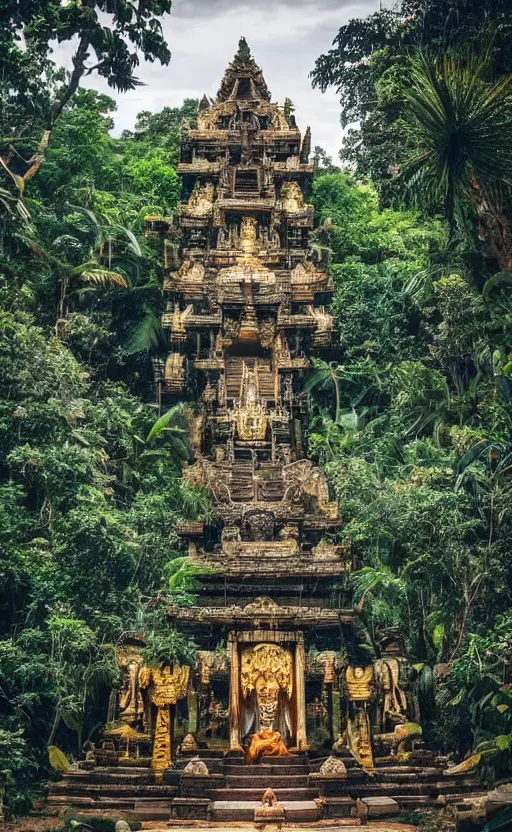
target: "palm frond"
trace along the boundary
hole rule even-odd
[[[83,281],[92,285],[98,288],[106,288],[110,286],[118,286],[126,289],[128,285],[126,278],[116,271],[95,267],[97,268],[87,268],[79,271],[80,277]]]

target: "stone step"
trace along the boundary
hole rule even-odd
[[[209,797],[215,801],[227,802],[236,801],[260,801],[268,785],[263,783],[261,788],[232,788],[204,789],[204,796]],[[310,800],[318,796],[318,790],[306,788],[279,788],[274,791],[279,802],[299,800]]]
[[[138,795],[150,797],[156,795],[163,798],[172,797],[177,793],[177,786],[161,784],[143,785],[121,784],[101,784],[86,782],[75,782],[71,783],[63,781],[52,784],[51,794],[86,795],[95,798],[99,798],[105,795],[108,796],[112,794],[124,797],[126,795]]]
[[[225,765],[222,772],[228,777],[250,777],[252,778],[284,776],[307,776],[310,772],[308,766],[284,766],[276,767],[262,764],[250,767],[246,766]]]
[[[215,800],[212,805],[211,818],[214,821],[254,821],[254,810],[261,804],[256,801],[231,801]]]
[[[285,811],[285,816],[286,822],[313,822],[320,819],[321,812],[314,800],[294,800],[292,801],[282,800]]]
[[[50,794],[47,799],[47,805],[57,807],[68,808],[66,807],[84,808],[101,810],[110,809],[115,809],[131,811],[134,809],[135,795],[130,798],[124,798],[107,797],[99,799],[94,799],[90,797],[67,795],[54,795]]]
[[[211,819],[214,821],[236,821],[241,822],[254,820],[254,810],[261,804],[257,801],[243,800],[216,800],[213,802]],[[285,811],[285,817],[287,822],[306,822],[317,821],[320,817],[320,812],[319,808],[313,800],[298,800],[296,801],[282,801]]]
[[[259,780],[264,788],[271,787],[275,791],[276,789],[297,788],[308,788],[308,774],[298,775],[283,775],[278,771],[257,776]],[[226,787],[239,789],[242,788],[250,788],[255,786],[255,776],[230,775],[226,777]]]
[[[363,798],[362,802],[368,808],[368,817],[370,820],[385,817],[395,816],[400,814],[400,807],[396,800],[388,797],[369,797]]]
[[[283,757],[264,756],[260,763],[246,764],[247,769],[255,769],[261,765],[267,765],[279,767],[282,766],[309,765],[309,759],[307,755],[303,754],[292,754],[291,756]]]
[[[141,821],[154,821],[169,820],[171,815],[171,805],[170,801],[161,801],[151,800],[147,801],[136,799],[134,806],[134,812]]]
[[[394,794],[390,795],[399,805],[402,810],[411,811],[417,808],[421,808],[427,806],[431,801],[428,795],[398,795]]]

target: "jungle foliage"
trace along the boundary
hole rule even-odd
[[[330,53],[319,58],[312,74],[314,84],[339,90],[344,124],[359,120],[360,128],[350,131],[340,156],[351,172],[322,175],[315,181],[313,199],[323,224],[323,242],[331,248],[336,290],[334,304],[340,351],[328,361],[318,361],[308,384],[317,404],[310,431],[310,447],[326,467],[341,502],[346,537],[361,563],[352,580],[355,596],[363,606],[368,637],[377,647],[381,633],[394,627],[406,635],[408,653],[419,666],[435,668],[436,718],[425,727],[428,741],[463,754],[473,747],[482,751],[482,774],[490,778],[510,771],[511,572],[508,551],[511,532],[511,281],[510,219],[512,208],[510,150],[505,138],[512,113],[510,30],[512,19],[508,3],[449,0],[410,3],[404,0],[393,9],[352,21],[340,30]]]
[[[183,553],[175,530],[178,520],[205,515],[208,499],[180,481],[180,462],[188,456],[186,407],[175,407],[161,422],[150,386],[152,374],[148,351],[148,316],[157,320],[162,308],[161,244],[144,240],[144,216],[150,212],[172,214],[180,194],[176,169],[180,122],[197,111],[196,100],[158,114],[141,113],[133,133],[111,138],[115,104],[108,96],[72,88],[73,80],[51,64],[50,41],[78,35],[87,52],[96,52],[96,68],[116,89],[128,89],[135,84],[136,51],[165,64],[170,59],[157,17],[170,8],[169,1],[136,3],[116,3],[111,32],[99,25],[97,11],[109,11],[106,3],[12,3],[2,14],[3,63],[0,156],[0,538],[0,776],[6,779],[8,812],[24,812],[51,774],[47,747],[56,747],[76,756],[87,737],[97,737],[105,719],[109,690],[118,677],[111,648],[126,630],[146,633],[149,650],[154,641],[173,661],[190,658],[193,646],[166,627],[164,611],[170,597],[176,600],[174,575]],[[26,43],[16,45],[21,30]]]

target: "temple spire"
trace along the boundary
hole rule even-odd
[[[246,61],[252,59],[252,57],[250,49],[244,36],[242,36],[239,41],[238,47],[238,51],[235,56],[235,60]]]
[[[230,100],[263,100],[270,101],[271,97],[261,70],[253,58],[245,37],[241,37],[238,46],[238,50],[235,54],[225,73],[220,86],[217,97],[218,102]]]

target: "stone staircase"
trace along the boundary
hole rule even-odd
[[[266,789],[271,788],[284,808],[287,822],[312,822],[322,819],[349,817],[358,800],[366,801],[372,810],[378,812],[384,807],[395,813],[438,805],[440,800],[454,805],[465,799],[482,794],[483,789],[471,775],[445,775],[435,762],[425,765],[378,764],[374,776],[370,777],[358,767],[349,755],[342,757],[347,770],[346,779],[335,775],[320,775],[319,770],[325,756],[311,757],[304,753],[282,758],[264,758],[261,763],[250,766],[245,765],[241,756],[224,756],[222,751],[201,750],[199,754],[208,767],[208,776],[183,775],[183,770],[190,758],[183,758],[175,769],[165,772],[162,784],[157,784],[150,768],[123,767],[97,768],[90,772],[72,771],[52,786],[48,800],[51,806],[80,808],[86,810],[126,810],[134,812],[142,820],[208,820],[220,822],[251,821]]]
[[[287,758],[266,758],[262,763],[251,766],[244,765],[241,761],[234,763],[227,762],[224,768],[223,782],[219,782],[206,790],[204,794],[212,801],[211,819],[217,821],[253,821],[254,811],[260,804],[264,793],[268,787],[273,790],[279,802],[284,805],[287,821],[314,821],[320,819],[320,810],[315,800],[319,795],[318,788],[309,784],[310,766],[309,758],[303,753]],[[183,794],[194,791],[184,777],[180,788]]]

